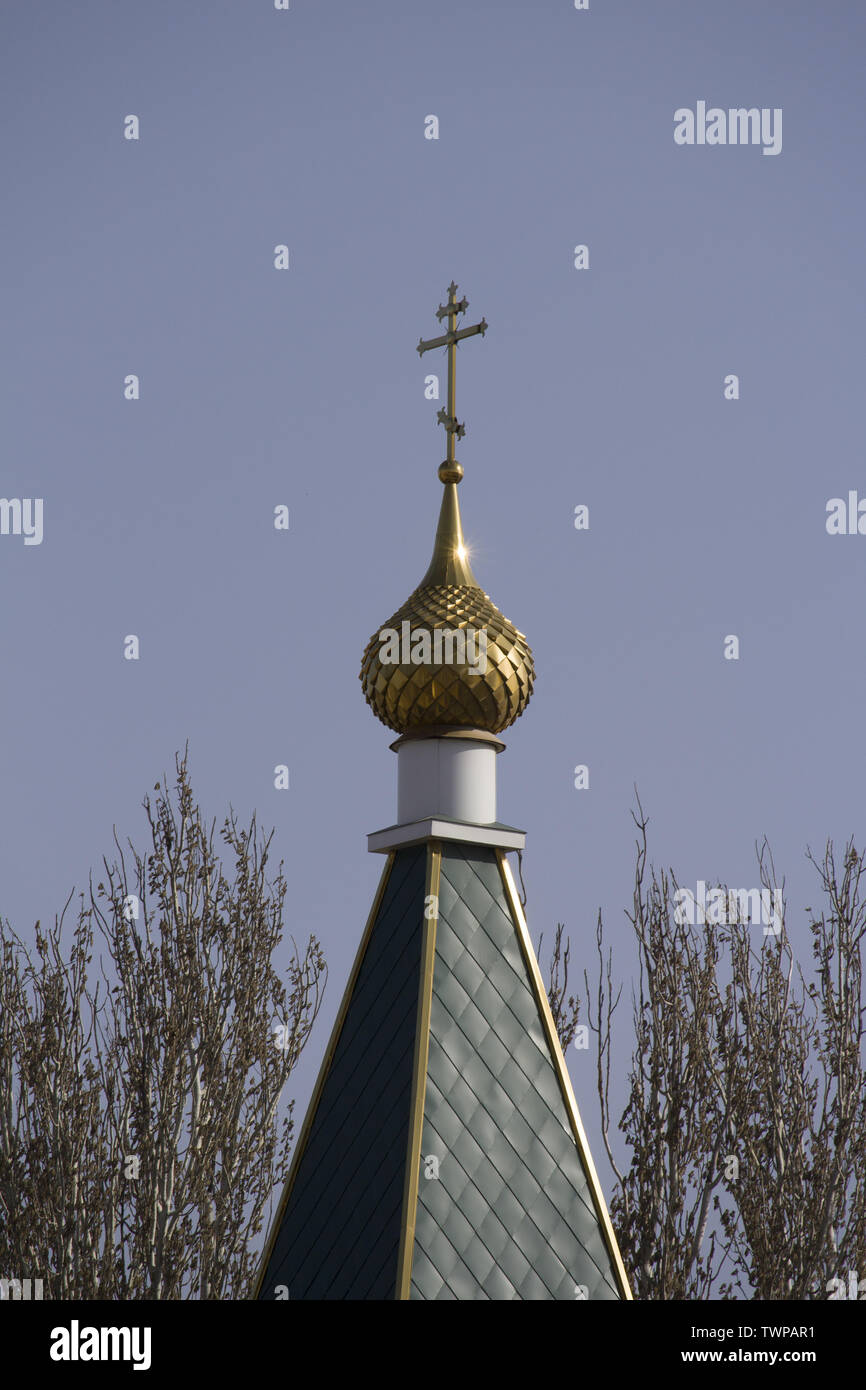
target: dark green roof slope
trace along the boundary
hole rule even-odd
[[[287,1287],[289,1300],[354,1299],[384,1300],[394,1298],[407,1147],[427,850],[424,845],[397,852],[292,1187],[258,1296],[273,1300],[277,1285]]]
[[[410,1297],[420,1299],[576,1299],[576,1286],[583,1286],[590,1300],[621,1297],[578,1152],[493,849],[446,844],[442,858],[421,1167]],[[425,1177],[425,1157],[439,1158],[438,1179]]]
[[[341,1010],[342,1022],[304,1127],[258,1295],[272,1300],[283,1285],[290,1300],[352,1299],[561,1300],[627,1298],[629,1289],[619,1281],[605,1237],[603,1198],[596,1209],[581,1148],[572,1129],[571,1093],[542,1008],[543,990],[519,909],[506,890],[496,849],[455,841],[397,849],[356,976]],[[438,897],[438,916],[425,916],[426,893]],[[416,1040],[416,1027],[429,1011],[429,1031]]]

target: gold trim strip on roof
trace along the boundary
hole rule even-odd
[[[431,1012],[442,853],[442,844],[431,839],[428,843],[427,871],[425,885],[423,931],[408,1138],[395,1297],[396,1301],[408,1301],[410,1294],[416,1223],[423,1123],[425,1106]],[[434,911],[428,916],[428,903]]]
[[[293,1156],[281,1199],[267,1239],[254,1285],[253,1299],[259,1299],[263,1281],[307,1142],[328,1073],[330,1069],[354,989],[396,856],[396,851],[392,850],[388,854],[331,1033]]]
[[[579,1154],[585,1171],[602,1232],[622,1297],[626,1300],[633,1300],[631,1289],[582,1123],[545,988],[509,864],[503,850],[497,848],[496,853],[502,879],[513,918],[517,927],[522,951],[533,987],[558,1080],[568,1113]]]

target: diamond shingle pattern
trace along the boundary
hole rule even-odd
[[[421,1153],[439,1157],[439,1178],[420,1177],[410,1296],[414,1299],[575,1299],[575,1286],[586,1286],[589,1299],[615,1299],[620,1296],[541,1021],[492,848],[454,844],[443,848],[424,1119]]]
[[[274,1299],[277,1285],[287,1286],[289,1299],[389,1299],[394,1297],[402,1210],[419,974],[427,847],[419,845],[397,853],[360,970],[262,1284],[261,1299]]]

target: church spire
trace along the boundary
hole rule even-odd
[[[466,308],[453,283],[438,316],[449,318],[448,333],[418,347],[446,346],[449,356],[449,400],[439,417],[448,435],[448,454],[439,471],[445,488],[432,566],[405,604],[369,641],[360,674],[365,696],[380,720],[403,735],[390,745],[399,759],[397,823],[368,835],[368,849],[388,856],[260,1264],[256,1295],[262,1300],[619,1300],[632,1295],[579,1115],[561,1045],[507,855],[525,848],[524,832],[497,819],[495,763],[505,745],[495,736],[520,716],[530,698],[534,673],[530,647],[476,583],[466,557],[456,493],[462,470],[453,449],[464,428],[454,414],[454,354],[459,339],[485,330],[486,322],[458,331],[455,317]]]

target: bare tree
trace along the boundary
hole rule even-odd
[[[866,862],[849,843],[840,875],[830,843],[818,868],[828,909],[810,923],[817,980],[808,983],[795,958],[785,924],[785,901],[766,842],[758,851],[758,870],[768,901],[782,905],[771,930],[760,936],[742,914],[739,894],[719,885],[717,899],[726,905],[719,918],[692,922],[679,910],[675,875],[647,866],[647,820],[638,801],[636,863],[632,910],[627,913],[637,951],[632,1053],[625,1107],[618,1125],[628,1151],[628,1166],[617,1162],[611,1140],[611,1024],[620,993],[614,994],[612,956],[605,948],[601,913],[596,934],[598,965],[592,982],[584,971],[587,1017],[597,1042],[597,1085],[604,1142],[616,1185],[609,1208],[636,1297],[651,1299],[761,1298],[783,1299],[825,1298],[857,1271],[866,1277],[866,1084],[862,958],[866,911],[860,888]],[[560,1037],[573,1036],[570,1018]],[[561,999],[552,975],[552,998]]]
[[[730,1097],[717,1085],[708,1065],[715,1051],[714,1022],[717,1012],[717,970],[721,943],[711,927],[699,932],[672,910],[676,883],[669,874],[647,876],[646,822],[640,820],[632,910],[628,914],[638,950],[638,975],[633,1007],[634,1041],[627,1104],[619,1125],[632,1151],[632,1162],[624,1172],[617,1167],[610,1143],[610,1103],[611,1021],[617,1001],[612,998],[612,959],[604,956],[602,917],[599,913],[596,936],[599,960],[594,1006],[588,1005],[588,1023],[597,1036],[597,1078],[604,1142],[618,1183],[610,1210],[636,1297],[707,1298],[723,1259],[712,1233],[706,1240],[712,1198],[721,1178],[719,1163],[730,1118]],[[586,998],[591,998],[589,978],[585,973]]]
[[[279,1123],[279,1098],[314,1025],[326,979],[326,965],[315,936],[300,951],[294,942],[285,984],[271,961],[281,942],[285,884],[281,863],[273,883],[265,875],[272,835],[260,838],[254,815],[248,829],[239,829],[232,811],[220,830],[226,869],[215,844],[215,821],[208,830],[194,801],[185,754],[177,757],[174,797],[157,782],[155,803],[144,801],[150,835],[148,853],[124,852],[115,832],[117,855],[80,901],[69,945],[63,927],[72,897],[47,934],[37,922],[35,957],[6,923],[0,925],[0,1273],[6,1279],[43,1278],[45,1297],[116,1299],[242,1298],[249,1295],[257,1261],[253,1246],[272,1192],[285,1180],[292,1132],[291,1107]],[[95,985],[94,950],[102,946]]]
[[[566,937],[563,945],[564,924],[558,922],[555,932],[554,944],[548,968],[548,981],[547,992],[553,1019],[564,1053],[574,1039],[579,1024],[580,998],[568,994],[568,981],[571,947],[570,940]],[[537,955],[540,962],[544,937],[541,933],[538,944]]]
[[[732,1012],[726,1063],[735,1105],[739,1176],[728,1188],[732,1200],[722,1219],[730,1238],[740,1285],[752,1287],[755,1297],[770,1299],[826,1298],[835,1283],[866,1278],[866,1186],[862,1167],[866,1148],[866,1069],[863,1057],[864,1019],[862,960],[866,907],[860,893],[865,861],[849,841],[838,873],[831,842],[817,868],[828,907],[809,922],[817,979],[807,983],[784,931],[757,953],[742,936],[730,938]],[[761,858],[762,882],[773,883]]]

